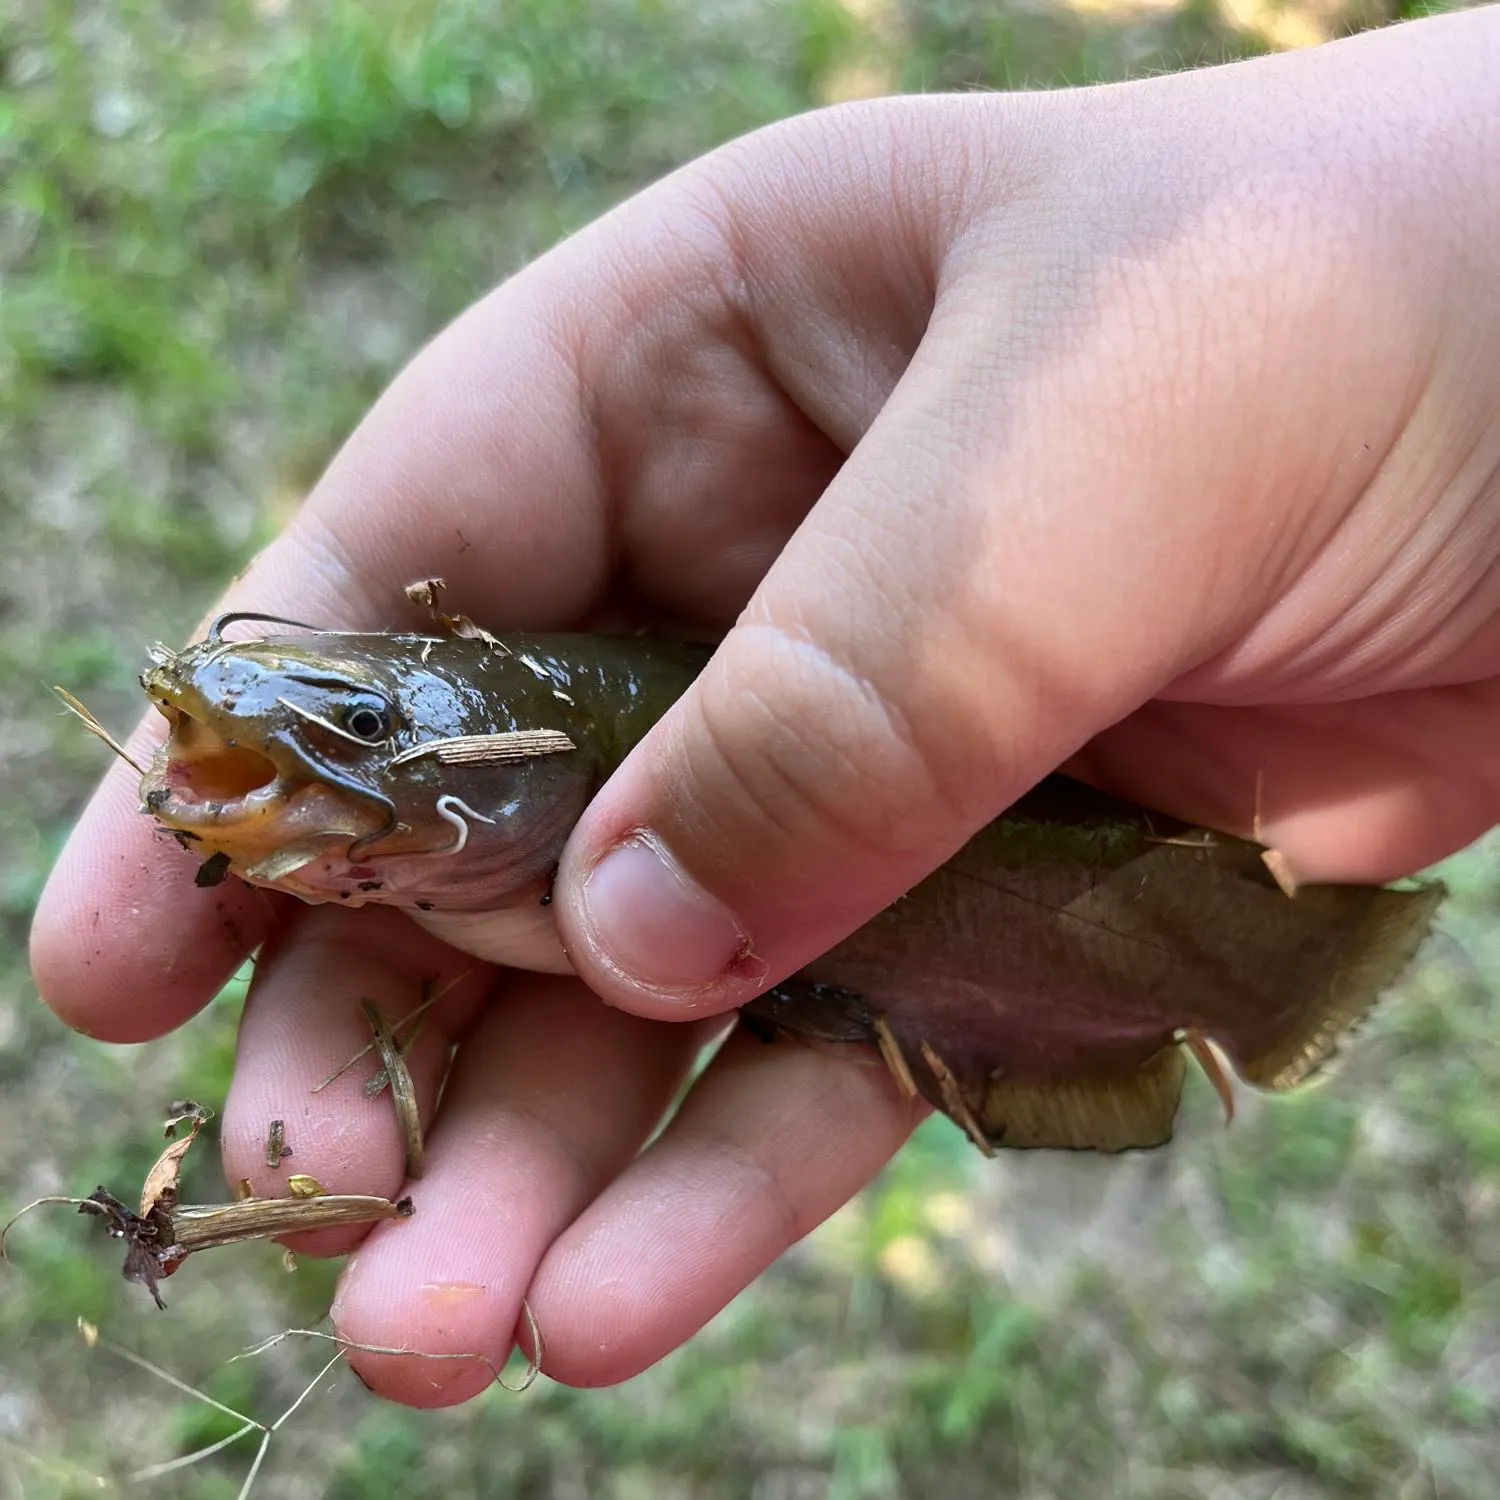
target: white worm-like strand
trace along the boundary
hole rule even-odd
[[[474,810],[453,794],[445,794],[437,799],[434,805],[436,813],[456,829],[456,842],[446,849],[431,851],[436,854],[455,855],[462,852],[467,845],[470,829],[463,815],[493,826],[496,820]]]

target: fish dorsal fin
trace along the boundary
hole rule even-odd
[[[1344,935],[1328,978],[1317,994],[1310,997],[1298,1024],[1262,1053],[1234,1056],[1237,1072],[1255,1086],[1278,1091],[1292,1088],[1332,1058],[1342,1038],[1369,1014],[1388,987],[1398,979],[1426,939],[1446,891],[1440,884],[1434,883],[1411,889],[1383,889],[1368,893],[1366,912]],[[1327,886],[1301,889],[1295,900],[1337,902],[1359,888]]]
[[[1160,1146],[1170,1140],[1184,1082],[1186,1062],[1181,1046],[1171,1045],[1160,1050],[1141,1067],[1125,1076],[1050,1081],[991,1079],[976,1116],[992,1145],[1010,1149],[1054,1148],[1111,1152]]]

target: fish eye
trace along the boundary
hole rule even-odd
[[[360,704],[352,707],[342,716],[342,726],[355,737],[373,744],[378,744],[389,738],[393,731],[392,716],[389,709]]]

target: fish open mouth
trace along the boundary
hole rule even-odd
[[[224,733],[179,705],[157,702],[171,730],[140,785],[143,806],[160,824],[193,840],[197,852],[226,854],[242,871],[256,867],[294,847],[305,850],[335,839],[352,840],[380,827],[380,813],[359,804],[342,791],[278,764],[272,756]]]
[[[307,780],[285,774],[269,756],[226,737],[178,707],[162,707],[172,729],[143,783],[142,792],[145,808],[167,825],[200,832],[204,824],[221,827],[263,820],[286,806]]]
[[[290,790],[289,781],[269,756],[226,739],[207,725],[176,708],[167,712],[172,729],[161,766],[161,790],[168,795],[155,800],[175,807],[222,808],[255,801],[266,796],[284,795]]]

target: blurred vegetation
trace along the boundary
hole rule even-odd
[[[182,1032],[146,1049],[110,1049],[70,1035],[37,1007],[24,966],[24,930],[47,867],[101,760],[44,690],[64,681],[114,724],[134,716],[131,674],[146,641],[182,636],[232,570],[281,523],[349,428],[413,347],[481,291],[634,188],[731,135],[813,104],[896,89],[1039,86],[1120,78],[1310,42],[1409,13],[1398,6],[1254,0],[508,0],[210,3],[205,0],[13,0],[0,22],[0,669],[0,1130],[12,1145],[0,1170],[5,1201],[140,1180],[163,1100],[225,1092],[239,987]],[[622,1389],[581,1394],[550,1385],[429,1416],[377,1405],[347,1375],[277,1435],[263,1483],[269,1495],[712,1497],[779,1500],[897,1497],[1493,1497],[1500,1468],[1500,966],[1496,853],[1480,849],[1454,864],[1450,933],[1332,1081],[1287,1101],[1253,1105],[1226,1135],[1207,1088],[1196,1090],[1176,1149],[1119,1163],[1030,1157],[983,1166],[944,1124],[930,1124],[870,1192],[800,1246],[688,1348]],[[120,1282],[114,1256],[65,1211],[21,1229],[0,1289],[0,1493],[57,1498],[227,1434],[223,1417],[75,1339],[77,1316],[267,1421],[290,1401],[323,1357],[289,1343],[256,1361],[219,1368],[234,1349],[322,1313],[333,1272],[307,1263],[290,1279],[255,1248],[172,1284],[169,1318]],[[252,1444],[154,1484],[155,1494],[234,1495]]]

